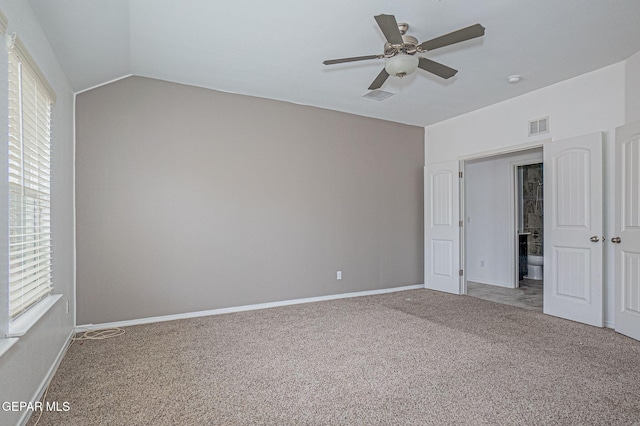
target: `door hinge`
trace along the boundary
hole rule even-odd
[[[459,222],[459,227],[463,227],[464,223],[463,219],[462,221],[461,219]]]
[[[463,172],[461,171],[459,171],[459,178],[463,178]]]
[[[463,276],[463,271],[461,268],[459,271],[459,276]]]

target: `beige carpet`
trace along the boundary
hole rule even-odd
[[[43,414],[40,425],[369,425],[518,424],[579,425],[640,424],[640,343],[612,331],[574,323],[518,308],[464,296],[455,296],[424,290],[402,292],[130,327],[123,336],[108,340],[78,342],[70,348],[51,384],[47,400],[70,403],[69,412]]]

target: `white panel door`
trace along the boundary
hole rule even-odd
[[[544,145],[544,294],[543,308],[544,313],[600,327],[603,326],[603,254],[602,155],[602,133],[597,133],[548,143]]]
[[[611,240],[615,246],[616,305],[615,330],[640,341],[640,122],[634,122],[621,127],[616,130],[616,219],[615,234]]]
[[[461,279],[459,275],[460,265],[459,193],[459,161],[454,161],[432,165],[425,166],[425,203],[425,288],[457,294],[461,293]]]

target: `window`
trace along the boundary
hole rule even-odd
[[[56,96],[20,41],[14,38],[14,42],[8,53],[9,73],[9,130],[8,147],[9,205],[9,318],[13,320],[39,301],[49,295],[52,289],[51,202],[51,108]]]

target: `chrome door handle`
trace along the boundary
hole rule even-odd
[[[612,243],[621,243],[621,238],[619,237],[613,237],[611,240]]]
[[[592,236],[590,239],[591,242],[596,242],[600,241],[600,238],[597,236]],[[604,241],[604,237],[602,237],[603,242]]]

